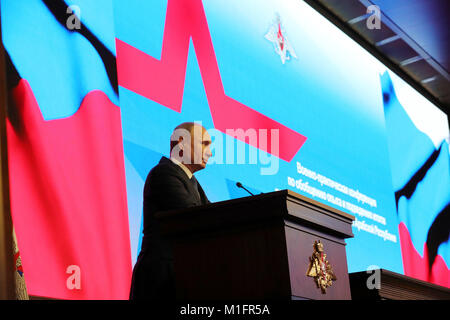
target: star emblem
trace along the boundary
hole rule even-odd
[[[275,52],[280,56],[282,64],[285,64],[286,60],[290,60],[292,57],[297,59],[296,53],[290,44],[286,36],[286,33],[281,22],[281,17],[277,14],[274,22],[269,29],[269,30],[264,37],[271,42],[274,46]]]
[[[324,251],[323,245],[320,241],[315,241],[313,246],[314,250],[313,255],[309,258],[310,262],[306,275],[313,278],[318,288],[320,288],[322,293],[326,295],[326,289],[332,285],[337,279]]]

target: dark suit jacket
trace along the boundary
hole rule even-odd
[[[144,224],[141,251],[133,271],[130,299],[171,299],[175,297],[175,292],[173,274],[173,258],[170,246],[160,235],[158,222],[154,218],[155,212],[177,209],[181,209],[210,203],[200,185],[193,176],[191,180],[182,169],[166,157],[162,157],[158,165],[151,170],[147,177],[144,188]]]

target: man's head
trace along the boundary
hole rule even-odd
[[[208,160],[212,155],[210,148],[211,146],[211,137],[205,128],[200,124],[192,122],[186,122],[177,126],[174,130],[171,137],[170,150],[171,157],[176,159],[185,165],[192,173],[205,168]]]

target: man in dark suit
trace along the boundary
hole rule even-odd
[[[177,209],[181,209],[205,204],[209,202],[202,188],[196,179],[193,173],[206,167],[207,162],[212,154],[210,149],[211,143],[211,138],[206,129],[200,125],[192,122],[188,122],[177,126],[172,134],[170,147],[171,153],[170,159],[162,157],[158,165],[151,170],[147,177],[144,188],[144,234],[140,253],[133,272],[130,294],[130,299],[134,300],[141,299],[175,299],[175,293],[173,263],[173,256],[169,245],[160,235],[158,224],[154,217],[155,212]]]

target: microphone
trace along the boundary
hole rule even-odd
[[[237,181],[236,186],[239,188],[241,188],[248,192],[250,195],[254,196],[254,194],[252,193],[243,186],[242,183],[238,182]]]

